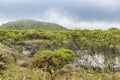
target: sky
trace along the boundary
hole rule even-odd
[[[37,20],[41,21],[50,22],[56,23],[65,27],[69,29],[107,29],[111,27],[113,27],[120,28],[120,0],[0,0],[0,25],[1,25],[10,21],[12,21],[20,19],[30,19]]]

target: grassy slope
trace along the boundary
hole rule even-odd
[[[0,53],[5,53],[12,54],[16,59],[18,65],[20,65],[25,62],[29,62],[30,61],[30,57],[29,59],[26,55],[22,54],[17,50],[13,48],[11,48],[1,43],[0,44]]]
[[[67,65],[61,69],[56,72],[52,72],[54,73],[51,75],[50,74],[46,72],[41,70],[42,69],[31,69],[26,67],[26,68],[16,65],[11,64],[9,68],[8,69],[1,72],[2,74],[1,76],[0,74],[0,79],[3,80],[53,80],[51,79],[58,80],[120,80],[120,72],[107,72],[105,73],[99,72],[92,70],[86,70],[80,67],[76,68],[71,65]],[[4,44],[0,44],[0,50],[2,51],[6,51],[10,52],[17,55],[15,56],[18,57],[18,63],[23,60],[24,61],[26,57],[26,59],[28,58],[23,55],[21,55],[15,54],[18,52],[13,50],[13,49],[3,45]]]
[[[1,80],[52,80],[53,77],[54,79],[55,80],[120,80],[120,72],[112,72],[104,73],[98,72],[91,70],[86,70],[82,68],[72,68],[72,69],[68,67],[66,68],[64,67],[61,71],[60,73],[58,70],[59,74],[53,73],[55,74],[51,75],[43,71],[40,70],[42,69],[36,69],[32,70],[28,68],[24,68],[17,65],[11,65],[8,69],[2,72],[4,74],[0,77],[4,79]],[[119,43],[119,33],[120,35],[119,31],[111,32],[109,32],[111,31],[107,32],[107,34],[105,34],[106,35],[104,39],[104,35],[104,34],[100,34],[103,35],[102,39],[108,40],[112,41],[112,39],[114,39],[113,42],[115,42],[117,39]],[[1,44],[0,45],[0,50],[5,50],[9,52],[12,52],[10,51],[17,52],[12,49],[8,47]],[[97,33],[100,31],[92,31],[94,32],[89,32],[89,35],[86,36],[87,39],[91,33],[90,40],[92,43],[91,38],[93,38],[93,40],[96,34],[96,37],[98,37]],[[28,58],[23,55],[21,55],[23,57],[19,57],[20,55],[17,55],[18,59],[18,64],[20,61],[20,63],[25,60],[28,60],[26,59]],[[30,38],[26,39],[28,41],[21,41],[24,43],[28,44],[32,43],[29,39]],[[57,35],[56,38],[57,36],[56,40],[61,39],[63,39],[63,35]],[[33,43],[35,42],[39,42],[39,40],[33,40]],[[95,41],[98,42],[99,38],[96,38],[95,39]],[[114,33],[116,32],[116,36],[113,36],[112,32],[113,33]],[[75,35],[72,36],[75,37],[77,36]],[[106,32],[101,32],[101,33],[105,33]],[[76,30],[74,34],[77,32]],[[5,33],[7,32],[2,31]],[[60,33],[58,34],[63,34],[61,33]],[[4,36],[5,35],[1,34],[2,35]],[[102,44],[101,41],[100,44]],[[105,42],[104,40],[103,43]],[[8,34],[10,34],[9,32]],[[71,34],[73,34],[72,32]],[[48,36],[47,34],[46,36]],[[115,37],[115,39],[113,38]],[[73,39],[75,38],[71,38]],[[44,39],[43,41],[45,41]],[[107,40],[106,42],[108,42]],[[86,33],[87,35],[87,32]],[[78,35],[79,37],[79,34]],[[94,37],[91,37],[92,36]],[[9,37],[8,38],[9,40]],[[12,38],[13,40],[13,37]],[[111,48],[111,45],[110,46]],[[47,79],[44,79],[45,78]]]
[[[7,69],[8,70],[2,72],[3,74],[4,75],[0,76],[0,79],[5,80],[120,80],[120,72],[112,73],[104,73],[98,72],[91,70],[86,70],[82,68],[76,68],[72,67],[72,68],[69,66],[63,68],[63,70],[62,68],[60,73],[58,70],[58,72],[51,75],[49,73],[45,72],[40,69],[34,69],[24,68],[19,66],[13,65],[11,65],[11,67]]]
[[[45,22],[41,22],[32,20],[19,20],[17,21],[9,22],[5,24],[4,23],[1,27],[6,29],[10,29],[23,30],[36,29],[40,29],[53,30],[66,30],[66,28],[64,28],[64,27],[54,23]]]

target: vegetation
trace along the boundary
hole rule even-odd
[[[0,71],[8,68],[11,64],[15,64],[15,59],[13,53],[10,49],[6,47],[1,44],[0,45]],[[5,49],[4,50],[4,48],[5,48]],[[8,50],[9,50],[9,51],[8,52]]]
[[[120,74],[119,72],[113,73],[115,74],[111,73],[105,73],[97,72],[93,70],[86,70],[83,68],[76,68],[71,65],[68,65],[64,66],[64,67],[53,74],[51,75],[47,72],[45,72],[40,69],[29,69],[22,67],[14,65],[10,65],[12,66],[10,67],[6,70],[2,71],[2,75],[0,77],[1,80],[120,80]]]
[[[50,49],[50,50],[54,50],[62,48],[66,48],[74,51],[77,50],[87,50],[88,52],[93,54],[97,52],[101,52],[105,54],[106,55],[108,54],[119,55],[120,51],[120,31],[119,29],[109,30],[77,30],[61,31],[55,31],[39,30],[24,30],[20,31],[16,30],[8,30],[0,29],[0,41],[5,43],[5,42],[9,44],[10,45],[16,44],[22,42],[23,44],[23,42],[31,40],[31,42],[35,40],[40,41],[41,41],[41,45],[43,42],[45,46],[39,48],[43,48],[43,50]],[[46,43],[48,44],[45,44]]]
[[[55,30],[49,30],[33,29],[33,31],[31,27],[31,30],[21,30],[23,29],[18,30],[14,30],[0,29],[0,74],[1,72],[0,77],[2,80],[120,80],[120,75],[119,77],[120,72],[109,72],[111,71],[105,72],[100,72],[92,70],[86,70],[80,67],[75,67],[70,64],[74,61],[76,54],[75,56],[75,52],[76,50],[85,51],[83,50],[88,51],[88,53],[92,55],[96,53],[103,53],[109,60],[116,56],[120,56],[120,30],[115,28],[112,28],[108,30],[59,30],[53,29]],[[23,55],[21,49],[23,49],[24,48],[28,50],[32,50],[32,52],[30,56]],[[20,63],[24,63],[24,65],[28,65],[22,67]]]
[[[44,50],[46,51],[39,52],[34,55],[34,60],[32,60],[32,64],[31,67],[35,68],[35,67],[39,68],[43,68],[47,70],[47,71],[51,73],[53,69],[54,70],[57,70],[61,68],[66,64],[69,64],[74,61],[74,57],[75,57],[73,52],[71,50],[65,49],[58,49],[60,50],[56,50],[55,52],[48,50]]]
[[[22,30],[35,29],[39,29],[52,30],[66,30],[66,28],[64,28],[64,27],[54,23],[45,22],[41,22],[33,20],[29,20],[25,19],[23,20],[21,20],[10,22],[7,23],[2,25],[1,27],[5,29],[9,29]]]

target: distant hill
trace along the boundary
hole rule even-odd
[[[54,23],[46,22],[42,22],[33,20],[29,20],[25,19],[24,20],[20,20],[9,22],[5,24],[2,25],[1,28],[8,29],[22,30],[36,29],[40,29],[53,30],[65,30],[67,29],[62,26]]]

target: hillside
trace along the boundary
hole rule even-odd
[[[26,30],[35,29],[39,29],[52,30],[65,30],[67,29],[62,26],[54,23],[44,22],[37,21],[33,20],[29,20],[25,19],[24,20],[20,20],[9,22],[5,24],[4,23],[1,27],[5,29],[9,29],[22,30]]]
[[[0,66],[0,79],[3,80],[10,80],[8,79],[15,80],[64,80],[115,80],[120,80],[120,33],[120,29],[114,28],[112,28],[108,30],[60,30],[55,31],[47,30],[36,30],[38,29],[30,30],[12,30],[0,29],[0,57],[1,61]]]

